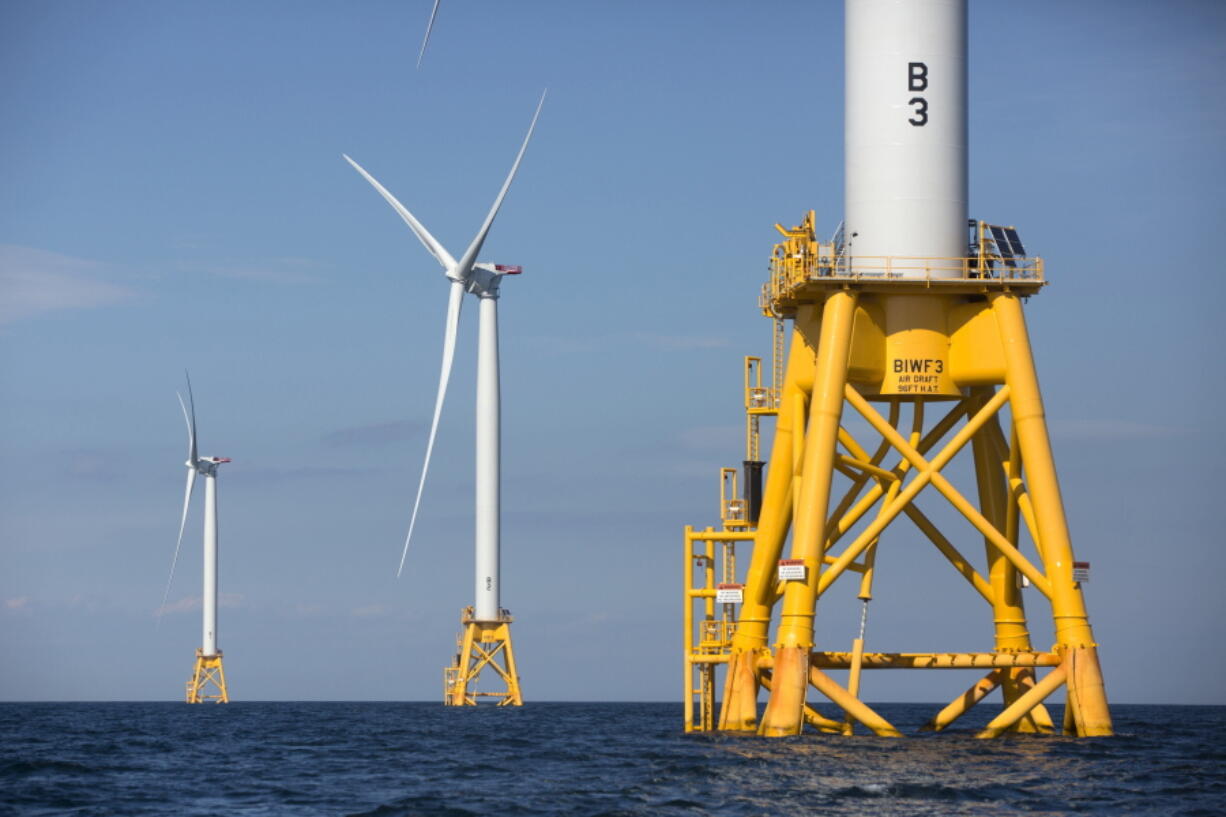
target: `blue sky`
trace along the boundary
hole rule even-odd
[[[178,699],[199,639],[199,504],[195,508],[163,625],[153,626],[179,523],[185,436],[174,393],[188,367],[195,383],[202,453],[233,457],[221,476],[221,644],[237,699],[437,699],[463,605],[471,602],[474,308],[469,303],[431,482],[404,578],[394,578],[434,397],[446,286],[433,259],[339,155],[346,151],[387,185],[454,254],[472,238],[512,159],[542,88],[550,91],[532,144],[482,258],[526,268],[506,284],[501,305],[504,412],[504,603],[516,614],[515,641],[528,699],[675,700],[679,695],[681,525],[715,523],[718,467],[741,460],[741,355],[768,354],[769,326],[755,308],[778,221],[793,225],[812,207],[824,232],[842,218],[842,4],[769,2],[444,2],[422,69],[413,70],[430,3],[3,3],[0,12],[0,457],[0,699]],[[1226,183],[1226,7],[1216,4],[971,2],[971,215],[1017,226],[1053,283],[1027,307],[1076,549],[1095,568],[1086,592],[1112,699],[1124,702],[1225,703],[1221,578],[1226,569],[1213,475],[1222,458],[1221,191]],[[991,623],[934,552],[884,571],[869,626],[868,649],[974,649],[988,644]],[[942,700],[965,687],[949,675],[883,673],[865,680],[870,700]],[[850,643],[859,610],[823,606],[818,640],[839,649]],[[1036,643],[1051,637],[1036,605]]]

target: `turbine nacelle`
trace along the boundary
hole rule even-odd
[[[198,457],[195,463],[188,461],[184,464],[189,468],[193,468],[199,473],[211,476],[216,474],[218,465],[231,462],[231,458],[204,456],[206,457]]]
[[[505,275],[516,275],[522,273],[522,267],[487,263],[482,262],[474,264],[466,284],[466,291],[480,297],[498,297],[501,278]]]

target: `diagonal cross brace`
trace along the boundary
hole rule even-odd
[[[916,526],[920,529],[955,568],[989,604],[994,604],[994,592],[991,586],[960,553],[918,507],[910,503],[903,510]],[[866,452],[849,433],[843,442],[850,452],[861,461],[866,460]],[[891,483],[887,492],[887,504],[894,498],[889,489],[897,490],[897,482],[901,480],[901,476],[896,476],[902,471],[901,466],[890,473]],[[896,412],[891,412],[891,425],[896,427]],[[884,476],[878,479],[881,487],[885,487]],[[889,447],[889,441],[883,440],[882,446]]]
[[[509,683],[510,679],[509,673],[493,660],[498,653],[503,649],[505,642],[501,641],[491,650],[487,651],[475,640],[472,647],[480,654],[480,658],[469,668],[466,674],[466,682],[474,679],[486,665],[491,666],[503,679]]]
[[[1002,388],[993,399],[976,412],[930,463],[924,459],[851,387],[847,386],[844,391],[847,398],[884,437],[917,468],[918,474],[898,494],[843,552],[831,567],[822,573],[818,582],[817,595],[821,596],[846,568],[897,516],[934,477],[939,477],[939,469],[946,465],[1008,398],[1008,386]]]
[[[845,397],[874,428],[886,438],[919,471],[916,477],[902,492],[895,505],[906,495],[908,502],[930,482],[977,529],[1045,595],[1050,599],[1052,595],[1051,583],[1011,542],[949,483],[940,471],[966,442],[1000,409],[1009,398],[1010,388],[1006,384],[989,400],[937,456],[930,463],[874,410],[870,404],[850,386],[845,387]]]

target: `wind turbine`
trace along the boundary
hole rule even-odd
[[[476,261],[531,139],[545,97],[543,93],[517,156],[479,231],[458,262],[388,190],[348,155],[343,157],[371,184],[396,211],[441,266],[450,283],[440,377],[426,453],[405,544],[397,574],[402,572],[418,514],[453,363],[460,312],[465,291],[479,298],[479,328],[476,415],[476,447],[475,604],[462,615],[464,630],[455,664],[448,668],[444,701],[454,705],[474,704],[477,696],[501,697],[500,705],[518,705],[522,703],[510,640],[510,616],[500,607],[500,382],[497,304],[503,275],[522,273],[521,268]],[[484,666],[492,664],[507,685],[506,693],[479,693],[468,689]],[[505,665],[499,668],[493,659],[501,650]]]
[[[189,375],[187,381],[188,400],[177,394],[187,427],[188,437],[188,458],[185,464],[188,469],[179,534],[159,616],[164,609],[172,582],[183,538],[190,503],[197,474],[205,477],[205,507],[203,529],[203,584],[202,603],[203,623],[202,646],[196,650],[196,661],[192,678],[187,684],[186,699],[189,704],[210,701],[229,703],[222,661],[222,652],[217,648],[218,556],[217,474],[220,465],[231,462],[230,458],[216,457],[201,457],[198,453],[194,401]],[[210,684],[215,690],[210,692]]]

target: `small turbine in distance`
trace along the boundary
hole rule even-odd
[[[222,661],[222,652],[217,648],[218,552],[217,473],[220,465],[232,461],[228,458],[199,456],[198,452],[194,401],[189,376],[187,376],[188,401],[184,402],[182,395],[178,395],[188,432],[188,458],[185,464],[188,469],[179,534],[159,616],[164,612],[182,542],[190,503],[197,474],[205,476],[205,502],[203,544],[203,582],[202,605],[203,630],[202,645],[196,652],[196,660],[192,679],[187,683],[187,703],[201,703],[207,701],[229,703]],[[216,691],[210,694],[208,688],[211,683]]]

